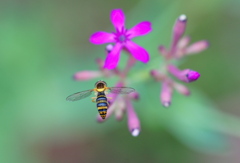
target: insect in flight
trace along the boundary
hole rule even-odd
[[[105,81],[99,81],[95,83],[95,88],[93,89],[88,90],[75,93],[71,95],[66,98],[67,101],[76,101],[80,100],[89,96],[94,92],[95,92],[96,97],[92,97],[92,102],[96,102],[97,104],[98,111],[103,120],[104,119],[105,119],[109,105],[108,98],[110,98],[106,96],[107,91],[108,91],[115,94],[128,94],[135,91],[135,89],[128,87],[107,87],[107,85]]]

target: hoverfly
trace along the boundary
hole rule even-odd
[[[135,91],[135,89],[128,87],[107,87],[107,85],[105,81],[99,81],[95,83],[95,88],[93,89],[88,90],[75,93],[71,95],[66,98],[67,101],[75,101],[80,100],[89,96],[94,92],[95,92],[96,97],[92,97],[92,102],[96,102],[97,104],[98,111],[103,120],[104,119],[105,119],[109,105],[108,99],[107,99],[106,95],[106,91],[110,91],[111,93],[118,94],[128,94]]]

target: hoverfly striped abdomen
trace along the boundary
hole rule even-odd
[[[70,95],[65,99],[68,101],[77,101],[85,98],[89,96],[94,92],[97,93],[97,97],[92,97],[92,102],[96,102],[97,104],[98,111],[103,120],[104,118],[105,120],[109,104],[110,104],[105,94],[105,91],[109,91],[110,93],[117,94],[125,94],[125,95],[135,91],[135,89],[128,87],[107,87],[107,83],[103,81],[99,81],[95,83],[95,88],[79,92]]]
[[[102,118],[103,119],[105,119],[107,112],[108,106],[108,102],[106,96],[104,92],[98,92],[98,94],[96,100],[98,111],[100,115]]]

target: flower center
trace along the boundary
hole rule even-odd
[[[123,34],[119,36],[118,39],[121,43],[122,42],[126,41],[126,39],[127,39],[125,35],[124,36]]]
[[[117,30],[115,34],[115,40],[120,43],[123,43],[127,41],[128,40],[128,36],[129,36],[127,33],[127,29],[124,28],[124,26],[121,30]]]

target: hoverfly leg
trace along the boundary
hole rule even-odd
[[[108,106],[110,106],[111,102],[109,100],[108,102]],[[112,99],[112,97],[107,97],[107,99]]]
[[[92,97],[92,102],[96,103],[96,98],[98,97]]]

